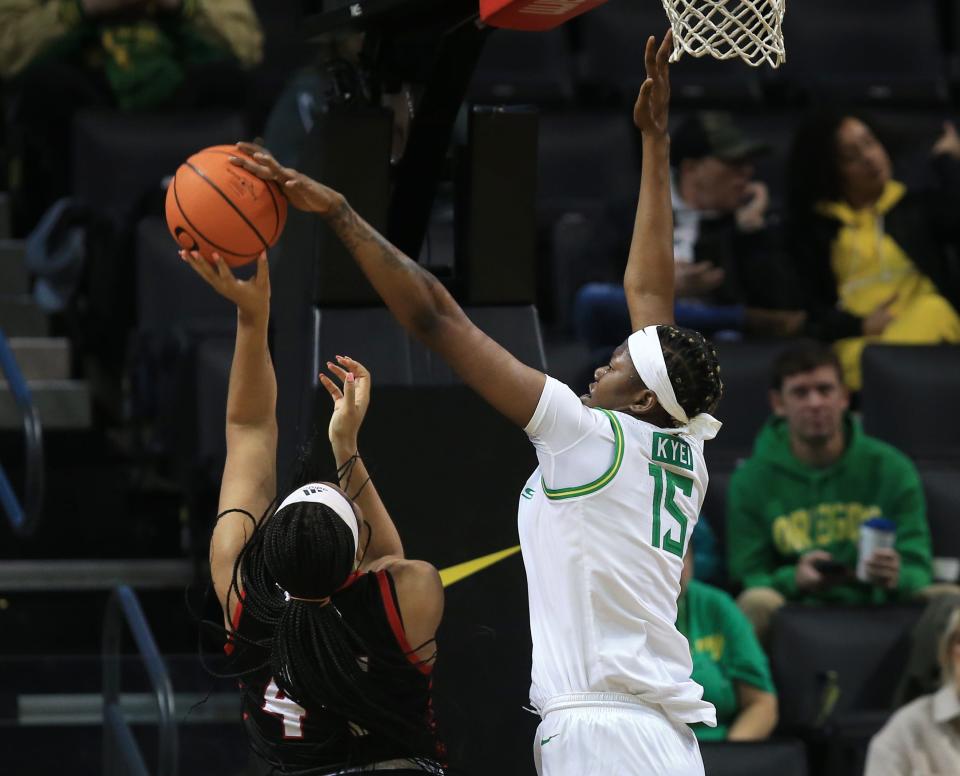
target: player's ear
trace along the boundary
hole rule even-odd
[[[775,415],[779,417],[783,417],[785,413],[781,392],[778,390],[771,389],[768,394],[771,407]]]
[[[850,392],[848,388],[845,383],[844,384],[841,379],[839,390],[840,394],[840,399],[842,404],[842,408],[845,410],[849,409],[850,399]]]
[[[644,414],[648,413],[658,405],[658,401],[654,392],[647,388],[643,388],[634,398],[634,401],[625,409],[632,414]]]

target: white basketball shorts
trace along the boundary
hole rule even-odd
[[[539,776],[704,776],[704,769],[696,737],[688,725],[670,720],[658,707],[640,703],[632,696],[613,693],[585,693],[556,696],[541,709],[542,718],[534,744],[535,765]]]

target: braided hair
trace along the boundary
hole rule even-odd
[[[234,630],[230,635],[235,648],[232,657],[239,671],[227,675],[243,678],[269,668],[279,690],[307,709],[323,709],[342,719],[342,728],[337,738],[337,746],[353,752],[360,742],[354,732],[357,726],[395,745],[398,756],[426,762],[436,760],[437,741],[426,719],[409,717],[397,709],[397,698],[383,678],[384,671],[401,675],[411,669],[405,657],[372,650],[341,616],[335,605],[295,599],[322,599],[331,596],[346,582],[352,571],[355,555],[352,533],[341,518],[327,505],[301,501],[274,512],[259,524],[237,559],[230,593],[240,598],[237,570],[243,580],[243,614],[265,625],[273,635],[264,641],[250,641]],[[367,669],[376,662],[379,677]]]
[[[436,761],[438,746],[433,723],[422,717],[412,717],[398,708],[397,688],[383,677],[408,675],[411,665],[405,656],[371,648],[340,614],[334,604],[300,599],[327,599],[345,584],[354,568],[355,548],[352,532],[334,510],[325,504],[298,502],[275,511],[272,504],[236,559],[229,598],[243,601],[244,617],[258,621],[272,634],[266,639],[254,642],[235,630],[228,634],[233,647],[228,662],[232,672],[209,671],[217,676],[244,679],[268,668],[280,691],[305,708],[327,711],[342,720],[341,731],[332,739],[321,743],[351,752],[361,752],[358,727],[394,745],[397,756],[424,763]],[[376,663],[377,674],[368,669]],[[242,596],[237,579],[243,582]]]
[[[723,386],[716,349],[700,332],[672,325],[657,325],[657,332],[663,353],[665,364],[677,401],[690,418],[701,413],[714,413],[723,393]]]

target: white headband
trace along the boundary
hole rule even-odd
[[[721,427],[722,423],[708,413],[701,413],[690,419],[677,400],[666,367],[656,325],[651,325],[630,335],[627,341],[630,356],[638,374],[645,384],[656,396],[659,402],[671,417],[685,425],[688,433],[700,441],[713,439]]]
[[[359,544],[359,529],[356,515],[350,502],[337,490],[327,485],[319,483],[309,483],[300,487],[287,496],[277,509],[278,512],[284,508],[294,503],[307,502],[327,505],[346,523],[353,537],[355,551]]]

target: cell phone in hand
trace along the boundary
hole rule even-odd
[[[846,576],[849,572],[848,567],[838,561],[831,559],[820,559],[812,561],[812,565],[818,572],[824,576],[831,577]]]

